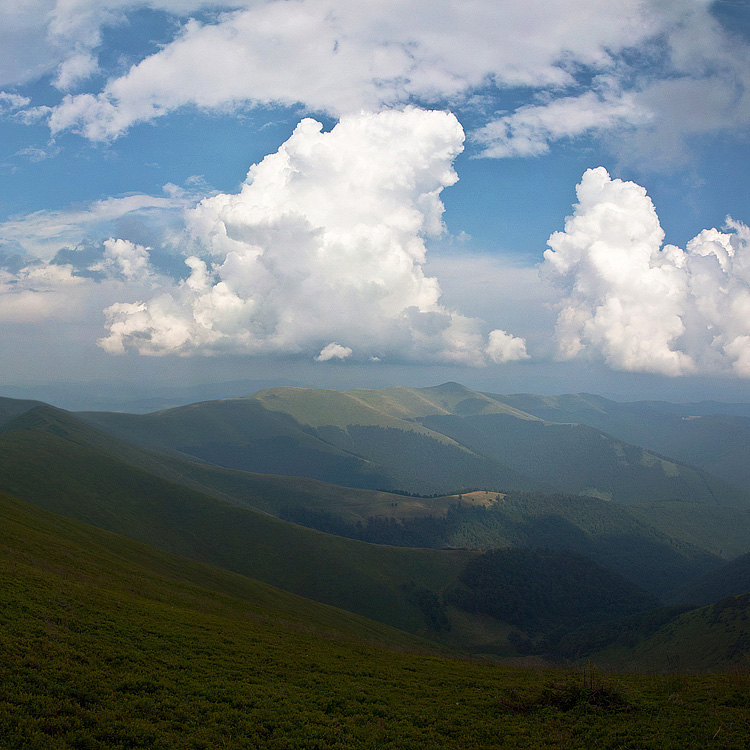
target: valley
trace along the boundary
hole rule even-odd
[[[437,388],[339,392],[288,388],[146,414],[65,411],[39,402],[0,399],[0,507],[7,579],[2,648],[13,657],[13,688],[0,705],[0,725],[17,738],[52,727],[72,748],[94,714],[101,733],[93,747],[152,741],[175,747],[160,695],[194,703],[208,664],[196,656],[181,679],[162,671],[187,647],[212,654],[224,676],[211,681],[205,743],[226,719],[215,714],[216,701],[225,701],[238,726],[267,722],[268,734],[254,740],[260,748],[293,741],[293,732],[268,713],[276,691],[294,689],[307,696],[294,710],[314,737],[337,748],[361,745],[356,724],[359,710],[395,717],[383,680],[409,681],[403,669],[419,673],[439,706],[443,689],[471,695],[471,712],[490,699],[496,717],[480,730],[473,716],[429,719],[432,735],[413,734],[426,747],[452,747],[454,732],[507,731],[514,712],[507,690],[532,702],[571,683],[583,668],[672,675],[689,703],[709,684],[687,674],[744,670],[750,656],[750,500],[746,489],[699,467],[609,435],[598,425],[550,420],[574,417],[569,400],[498,396],[476,393],[450,382]],[[148,710],[139,721],[122,723],[110,713],[114,692],[124,690]],[[652,708],[662,700],[659,678],[617,677],[626,694],[636,691]],[[378,683],[376,707],[342,697],[365,667]],[[715,677],[713,712],[747,712],[732,686]],[[598,715],[574,747],[613,730],[615,715]],[[238,693],[227,693],[229,646],[243,655]],[[32,718],[19,695],[47,706]],[[396,712],[410,725],[409,711],[427,710],[406,702]],[[26,723],[13,734],[10,717],[20,710]],[[133,647],[135,628],[151,635]],[[577,712],[594,696],[578,694]],[[43,669],[37,649],[56,667]],[[564,724],[571,710],[554,706]],[[383,747],[397,740],[382,734]],[[164,659],[154,655],[167,642]]]

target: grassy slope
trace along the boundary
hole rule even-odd
[[[677,672],[712,671],[738,669],[746,673],[750,665],[750,593],[726,598],[711,605],[686,612],[652,632],[643,635],[633,634],[627,644],[614,644],[588,656],[598,663],[605,664],[617,669],[624,668],[649,672]],[[745,705],[750,705],[745,693]]]
[[[299,388],[277,388],[261,391],[251,397],[270,409],[292,415],[298,422],[315,427],[330,425],[346,428],[350,425],[370,425],[414,430],[445,441],[445,437],[431,432],[414,421],[430,415],[497,413],[510,414],[520,419],[536,421],[536,418],[456,383],[447,383],[440,386],[425,388],[412,388],[401,386],[381,390],[371,389],[352,389],[348,391],[335,391]]]
[[[744,508],[709,506],[698,503],[688,503],[677,501],[658,501],[653,503],[628,505],[624,508],[626,512],[638,520],[676,539],[699,546],[726,559],[731,559],[750,550],[750,509]]]
[[[750,593],[750,553],[740,556],[720,567],[710,571],[675,592],[671,598],[672,603],[678,604],[708,605],[724,598]]]
[[[452,750],[460,748],[612,748],[624,746],[665,750],[744,746],[749,712],[743,677],[683,677],[675,690],[675,678],[624,676],[602,682],[593,675],[508,668],[410,652],[417,644],[408,636],[348,614],[316,605],[229,573],[180,559],[0,496],[0,732],[3,748],[30,750],[153,748],[163,750],[223,747],[274,750],[384,748]],[[603,686],[606,694],[625,697],[625,711],[594,706],[593,701]],[[568,695],[579,699],[573,706],[558,700]]]
[[[439,590],[454,580],[472,553],[388,548],[341,539],[280,521],[267,515],[226,503],[167,481],[51,433],[34,430],[21,430],[0,435],[0,488],[43,507],[124,535],[169,551],[243,573],[294,592],[360,613],[410,631],[420,631],[424,624],[421,612],[409,602],[400,585],[410,581],[432,590]]]
[[[45,571],[72,595],[75,591],[107,594],[113,592],[183,607],[194,607],[205,612],[225,610],[230,611],[239,605],[247,605],[259,616],[282,618],[289,623],[301,623],[338,637],[371,640],[393,648],[434,649],[436,644],[344,610],[320,604],[245,576],[169,553],[125,537],[43,509],[7,494],[0,492],[0,526],[6,572],[2,580],[21,578],[21,569],[35,568]],[[5,596],[20,595],[21,589],[17,585],[14,590],[4,588]],[[45,588],[49,596],[64,598],[59,590]]]

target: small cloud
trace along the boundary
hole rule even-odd
[[[104,242],[104,256],[101,261],[92,266],[89,270],[97,272],[104,272],[111,275],[121,277],[128,281],[140,281],[148,279],[152,274],[150,263],[149,248],[141,246],[127,240],[110,238]]]
[[[497,364],[527,359],[529,358],[526,349],[526,344],[523,338],[515,337],[499,329],[490,332],[489,337],[489,342],[486,350],[488,358]]]
[[[58,90],[64,91],[68,91],[74,88],[80,83],[94,75],[98,70],[98,63],[96,57],[89,52],[80,52],[64,60],[58,67],[58,74],[53,84]]]
[[[31,163],[36,163],[43,161],[56,155],[59,153],[59,149],[46,150],[36,147],[30,146],[17,151],[15,155],[27,158]]]
[[[27,97],[22,96],[14,93],[0,91],[0,115],[10,113],[24,108],[30,104],[31,100]]]
[[[344,360],[352,355],[353,351],[350,347],[346,347],[334,342],[332,342],[322,349],[321,351],[314,359],[319,362],[329,361],[333,359]]]

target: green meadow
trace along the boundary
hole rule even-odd
[[[540,665],[503,666],[439,652],[416,637],[337,609],[327,607],[229,572],[178,557],[3,496],[0,500],[0,745],[4,748],[301,748],[654,748],[746,748],[750,729],[750,675],[738,671],[714,676],[601,674],[594,668],[563,670]]]

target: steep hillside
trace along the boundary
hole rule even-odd
[[[203,609],[206,613],[224,610],[229,613],[239,606],[261,618],[277,619],[288,623],[303,622],[311,628],[348,638],[374,639],[383,645],[397,648],[440,649],[435,644],[407,633],[343,610],[327,606],[223,569],[161,551],[156,548],[43,509],[0,491],[0,537],[5,553],[1,562],[8,569],[2,580],[19,579],[30,573],[39,577],[37,595],[51,590],[41,582],[47,577],[66,592],[57,590],[59,600],[64,601],[65,595],[74,596],[76,588],[94,596],[109,596],[116,591],[130,599],[168,602],[179,607]],[[10,591],[4,588],[7,605]],[[17,593],[32,594],[30,588]],[[6,612],[5,626],[11,621]]]
[[[709,605],[721,599],[750,593],[750,553],[741,556],[697,578],[675,592],[670,598],[673,603],[678,604]]]
[[[402,586],[411,582],[430,591],[440,591],[457,577],[472,552],[396,549],[342,539],[290,524],[258,512],[217,500],[44,430],[20,429],[0,434],[0,489],[47,509],[125,535],[167,551],[220,566],[320,601],[339,606],[414,632],[430,631],[423,612]]]
[[[176,750],[221,747],[232,749],[364,748],[450,750],[477,747],[532,750],[560,746],[549,727],[563,727],[565,746],[574,749],[620,745],[623,737],[637,747],[706,748],[721,726],[724,747],[741,747],[746,738],[746,702],[740,703],[738,686],[722,677],[685,677],[678,701],[661,678],[626,676],[609,679],[604,696],[618,701],[601,706],[599,684],[581,690],[580,674],[505,667],[412,652],[425,647],[412,637],[342,611],[318,605],[239,576],[164,553],[0,495],[0,648],[0,737],[7,750],[87,748],[109,750],[142,747]]]
[[[650,673],[666,672],[676,675],[698,671],[746,671],[750,644],[750,593],[738,596],[725,598],[709,606],[686,611],[678,609],[666,610],[635,616],[623,621],[569,636],[560,645],[572,657],[576,653],[585,659],[610,668],[634,670]],[[747,687],[744,683],[738,690],[735,699],[738,705],[748,706]],[[675,693],[685,684],[685,677],[678,677]]]

